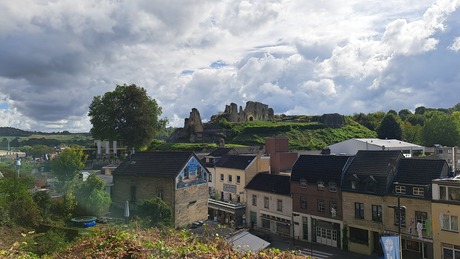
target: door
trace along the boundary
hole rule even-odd
[[[319,243],[330,246],[337,247],[337,230],[329,229],[320,227],[316,227],[316,241]]]

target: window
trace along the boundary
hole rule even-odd
[[[440,186],[440,199],[443,200],[460,201],[460,188],[447,186]]]
[[[325,205],[324,200],[317,200],[317,208],[319,212],[324,212],[325,210]]]
[[[372,205],[372,220],[376,222],[382,222],[382,206],[378,205]]]
[[[131,186],[130,189],[130,198],[131,202],[136,202],[137,198],[136,197],[136,186]]]
[[[363,229],[356,228],[352,227],[349,227],[349,233],[350,231],[349,237],[350,235],[350,241],[356,243],[365,244],[367,245],[369,241],[368,232],[367,230]]]
[[[441,229],[444,230],[453,231],[458,232],[458,216],[449,215],[447,214],[443,214],[442,217],[442,222]]]
[[[395,188],[395,193],[402,194],[406,194],[406,187],[404,186],[396,185]]]
[[[241,178],[240,176],[236,176],[236,183],[239,184],[240,184]]]
[[[361,203],[355,202],[355,218],[362,219],[364,219],[364,203]]]
[[[334,182],[329,182],[329,191],[332,192],[337,192],[337,184]]]
[[[359,184],[358,181],[354,180],[352,180],[351,183],[351,188],[355,190],[359,188]]]
[[[398,209],[397,206],[394,210],[394,223],[395,225],[399,225],[399,219],[401,219],[401,226],[405,226],[406,224],[406,212],[404,208],[402,208]],[[400,216],[399,218],[399,214],[400,212]]]
[[[257,212],[251,211],[250,212],[250,218],[251,226],[257,226]]]
[[[232,175],[228,175],[228,182],[231,183],[232,181]]]
[[[269,209],[269,198],[268,197],[264,197],[264,208]]]
[[[207,181],[212,182],[212,174],[210,172],[209,176],[209,180]]]
[[[317,187],[318,185],[318,190],[319,190],[323,191],[325,188],[324,182],[322,181],[318,181]]]
[[[427,212],[417,211],[415,211],[415,220],[416,224],[418,222],[422,223],[424,230],[425,228],[425,222],[427,219]]]
[[[442,244],[442,249],[443,259],[454,258],[460,258],[460,247],[456,246],[457,245],[446,244]]]
[[[424,196],[424,188],[420,187],[413,187],[413,195],[422,196]]]
[[[201,167],[197,167],[197,177],[200,178],[201,178],[202,172],[202,168]]]
[[[220,180],[221,182],[224,181],[224,174],[220,174]]]
[[[302,209],[306,209],[307,207],[307,201],[306,197],[302,196],[300,196],[300,206]]]
[[[257,195],[252,195],[252,204],[253,206],[257,206]]]
[[[304,240],[308,240],[308,218],[306,217],[302,217],[303,231],[303,238]]]
[[[334,201],[330,201],[330,212],[332,217],[336,217],[337,213],[337,202]]]
[[[184,169],[184,179],[189,179],[189,168],[188,167]]]
[[[237,195],[237,203],[240,203],[241,201],[240,195]]]
[[[301,178],[299,182],[301,188],[307,188],[307,182],[305,178]]]
[[[278,211],[282,212],[283,208],[282,209],[283,206],[282,201],[283,200],[279,199],[277,201],[277,211]]]
[[[270,220],[262,218],[261,220],[262,222],[262,227],[266,229],[270,229]]]

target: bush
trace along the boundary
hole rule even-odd
[[[162,200],[158,198],[151,198],[153,199],[141,201],[136,208],[136,214],[140,218],[142,222],[141,222],[144,227],[163,226],[173,226],[173,222],[172,209]]]
[[[65,248],[69,242],[66,237],[66,233],[62,231],[56,229],[52,229],[45,233],[39,234],[33,237],[33,242],[28,242],[28,246],[26,248],[27,251],[31,252],[40,256],[47,254],[52,254]]]

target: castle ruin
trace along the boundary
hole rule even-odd
[[[265,104],[258,102],[248,101],[243,111],[242,106],[238,108],[237,104],[233,103],[226,105],[225,110],[223,113],[218,114],[211,117],[211,121],[218,121],[225,118],[229,122],[243,122],[260,120],[261,121],[265,121],[274,119],[274,112],[272,108]]]

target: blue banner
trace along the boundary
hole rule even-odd
[[[380,241],[383,249],[385,259],[401,259],[400,248],[400,236],[382,236]]]

